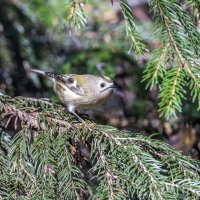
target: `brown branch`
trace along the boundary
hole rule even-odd
[[[1,115],[4,112],[8,115],[18,117],[21,122],[22,127],[26,127],[39,130],[48,130],[48,128],[45,124],[44,122],[39,123],[38,121],[39,117],[41,117],[42,114],[39,112],[33,112],[29,113],[22,110],[21,110],[15,106],[5,102],[1,102],[2,112],[2,113],[0,113],[0,118],[4,118]],[[57,127],[57,131],[60,132],[62,132],[73,127],[71,124],[66,121],[65,121],[51,117],[48,117],[47,115],[47,119],[50,123],[58,125]]]
[[[74,15],[78,2],[78,0],[73,0],[73,5],[70,11],[70,19],[74,18],[74,17],[75,13]]]
[[[36,119],[37,119],[37,117],[38,113],[33,113],[35,114],[31,113],[29,114],[16,108],[15,106],[9,104],[3,103],[2,104],[2,110],[8,114],[9,115],[14,116],[18,116],[21,121],[29,127],[37,129],[40,129],[40,127]]]

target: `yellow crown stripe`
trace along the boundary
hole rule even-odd
[[[112,81],[109,77],[105,76],[101,76],[108,81]]]

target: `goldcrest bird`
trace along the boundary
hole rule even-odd
[[[69,112],[73,114],[81,121],[83,121],[83,119],[78,116],[75,111],[78,109],[87,109],[94,108],[105,102],[111,95],[115,87],[113,80],[105,76],[98,76],[87,74],[83,75],[71,74],[59,74],[35,69],[31,69],[31,71],[44,75],[48,77],[52,80],[54,85],[54,89],[60,99],[67,107]]]

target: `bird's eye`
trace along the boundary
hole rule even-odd
[[[100,86],[101,88],[105,87],[105,83],[101,83]]]

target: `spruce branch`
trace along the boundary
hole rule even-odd
[[[66,199],[70,194],[71,192],[71,197],[75,199],[81,199],[81,197],[79,193],[79,190],[84,191],[86,186],[85,187],[86,183],[81,179],[78,178],[83,176],[79,168],[75,165],[76,163],[75,159],[73,157],[71,151],[70,153],[70,148],[71,146],[69,142],[69,136],[66,134],[60,134],[56,139],[55,145],[54,148],[55,148],[57,153],[56,158],[57,156],[58,167],[57,171],[58,175],[58,178],[62,184],[59,184],[59,190],[62,198]]]
[[[180,112],[181,110],[182,100],[184,97],[184,87],[186,84],[184,80],[184,73],[181,72],[183,66],[181,65],[178,67],[174,67],[169,71],[164,79],[162,84],[161,87],[161,91],[159,97],[161,98],[161,102],[159,104],[161,115],[164,115],[168,120],[172,115],[176,116],[176,112],[178,111]]]
[[[178,19],[184,29],[186,34],[188,34],[188,39],[194,49],[196,55],[199,56],[200,54],[200,48],[199,43],[200,45],[199,38],[200,40],[200,35],[197,30],[197,28],[194,24],[189,16],[186,11],[182,9],[179,5],[175,4],[174,5],[174,9],[177,14],[178,18]]]
[[[46,0],[46,6],[42,3],[38,5],[35,9],[41,9],[41,14],[39,11],[39,18],[43,20],[49,25],[53,26],[57,25],[65,28],[66,29],[72,28],[73,29],[79,29],[85,26],[87,22],[86,13],[84,9],[85,6],[87,2],[87,0],[70,0],[66,2],[65,0],[57,1]],[[35,4],[32,2],[25,3],[31,7],[29,8],[35,7]],[[48,15],[49,15],[47,19],[44,16],[46,11]],[[22,3],[21,6],[23,6]],[[20,1],[19,4],[20,6]]]
[[[189,57],[190,56],[190,52],[185,49],[183,49],[184,47],[180,48],[173,34],[172,29],[169,24],[166,18],[160,5],[158,5],[161,15],[161,16],[163,19],[164,24],[170,37],[170,40],[176,52],[179,59],[182,64],[186,69],[192,80],[191,80],[194,84],[193,83],[194,89],[191,91],[195,90],[195,93],[197,93],[196,97],[197,95],[199,98],[200,89],[199,78],[192,73],[191,68],[193,68],[196,63],[197,65],[197,60],[194,59]],[[192,38],[195,32],[197,36],[198,36],[197,39],[199,41],[195,41],[197,42],[198,49],[200,47],[200,34],[197,32],[198,31],[193,29],[193,25],[191,29],[194,31],[194,33],[192,32]],[[175,113],[172,109],[171,111],[173,112],[168,112],[170,110],[166,110],[166,114],[167,112],[169,113],[169,114],[168,118],[171,114],[175,115]],[[179,103],[177,109],[180,111],[181,111],[180,103],[181,101],[178,102]],[[197,48],[197,52],[200,52],[199,49],[198,50]],[[174,4],[175,7],[178,7],[176,6],[178,5]],[[180,10],[178,8],[179,12],[180,14]],[[178,15],[178,16],[182,17],[179,15]],[[189,32],[188,32],[189,34],[191,33]],[[161,108],[160,108],[161,110],[163,109]],[[167,108],[169,108],[168,106]]]
[[[132,41],[132,45],[137,54],[143,54],[146,49],[146,47],[144,43],[143,43],[141,38],[137,30],[136,23],[135,25],[134,18],[132,12],[132,10],[127,1],[128,0],[119,0],[120,6],[122,10],[123,15],[125,20],[126,26],[127,36],[129,36],[130,37]]]
[[[2,108],[6,114],[12,117],[13,116],[18,116],[15,118],[19,118],[21,121],[21,126],[23,127],[25,126],[30,127],[33,129],[41,130],[45,130],[49,128],[43,123],[39,123],[38,118],[39,118],[39,114],[44,115],[41,113],[37,112],[37,108],[36,110],[32,107],[28,107],[29,113],[26,112],[27,108],[21,110],[11,104],[3,104],[2,102]],[[59,132],[63,131],[65,127],[69,127],[73,126],[67,122],[61,120],[56,118],[49,117],[48,112],[47,114],[47,121],[49,118],[49,123],[55,123],[60,125],[59,128],[60,129]],[[31,98],[26,100],[28,102],[32,101],[32,105],[35,105],[36,102],[41,104],[41,109],[46,103],[46,106],[50,105],[49,103],[43,102],[40,100],[36,101]],[[10,117],[8,120],[9,120],[7,124],[8,125]],[[20,101],[21,101],[20,97],[19,100]],[[28,103],[24,104],[27,105],[27,104]],[[17,97],[16,99],[18,99]],[[11,101],[12,103],[12,100]],[[33,111],[35,112],[32,112]]]
[[[113,188],[112,184],[113,186],[113,176],[109,168],[108,163],[106,159],[106,157],[103,151],[103,150],[100,149],[100,158],[102,161],[104,168],[104,169],[106,173],[105,175],[108,183],[109,189],[109,200],[114,200],[114,192],[112,186]]]
[[[151,170],[155,170],[160,173],[162,170],[159,162],[154,161],[154,165],[153,167],[150,163],[153,161],[153,157],[149,157],[149,155],[146,155],[146,157],[143,161],[140,157],[141,156],[136,156],[135,154],[131,153],[131,155],[133,159],[134,162],[138,164],[138,168],[142,170],[141,171],[140,173],[144,173],[146,176],[146,180],[148,181],[149,185],[147,186],[149,190],[149,196],[152,199],[157,199],[155,198],[163,199],[162,191],[160,186],[160,182],[159,178],[165,178],[161,176],[159,177],[158,177],[153,174]],[[147,198],[148,196],[148,195],[146,196]]]
[[[161,46],[161,47],[153,52],[153,56],[150,62],[149,61],[146,69],[144,72],[143,81],[149,80],[148,81],[146,88],[149,88],[150,90],[156,85],[158,85],[158,79],[161,78],[163,79],[164,74],[166,73],[165,64],[166,57],[167,51],[169,51],[170,42],[168,40],[168,42],[162,45]]]
[[[182,112],[182,102],[184,98],[186,85],[188,85],[190,89],[190,92],[193,98],[193,101],[198,100],[198,108],[200,108],[199,102],[200,94],[200,79],[197,72],[198,67],[198,58],[200,50],[200,34],[188,15],[178,4],[176,1],[171,2],[171,1],[154,0],[150,2],[153,12],[157,27],[157,32],[160,36],[162,43],[161,47],[153,53],[153,57],[149,62],[145,71],[143,80],[148,80],[147,87],[151,89],[156,85],[161,85],[159,96],[160,98],[159,108],[160,114],[164,116],[168,119],[173,115],[176,116],[177,112]],[[166,44],[166,50],[163,45],[165,45]],[[187,77],[191,77],[188,80]],[[179,66],[178,68],[175,66]]]
[[[126,131],[121,131],[112,127],[95,124],[88,121],[84,124],[81,124],[60,105],[36,99],[23,97],[11,98],[4,96],[0,96],[0,118],[4,128],[8,119],[12,115],[13,119],[9,122],[7,129],[15,122],[14,118],[18,116],[18,121],[15,126],[16,130],[16,135],[7,142],[11,144],[6,147],[6,151],[1,151],[2,147],[2,143],[0,143],[0,158],[5,158],[0,160],[0,179],[4,184],[0,184],[0,198],[6,198],[12,193],[14,198],[49,199],[86,199],[90,197],[97,200],[110,199],[169,199],[170,196],[177,200],[182,194],[187,198],[199,198],[200,185],[198,183],[200,176],[200,163],[182,155],[162,142],[137,134]]]
[[[70,27],[74,27],[80,29],[80,28],[85,26],[87,22],[85,12],[83,8],[85,5],[87,1],[85,0],[70,0],[70,2],[66,4],[66,7],[69,13],[69,14],[68,18]]]
[[[196,19],[197,25],[197,27],[200,19],[200,1],[198,0],[186,0],[186,6],[190,8],[191,13]]]

